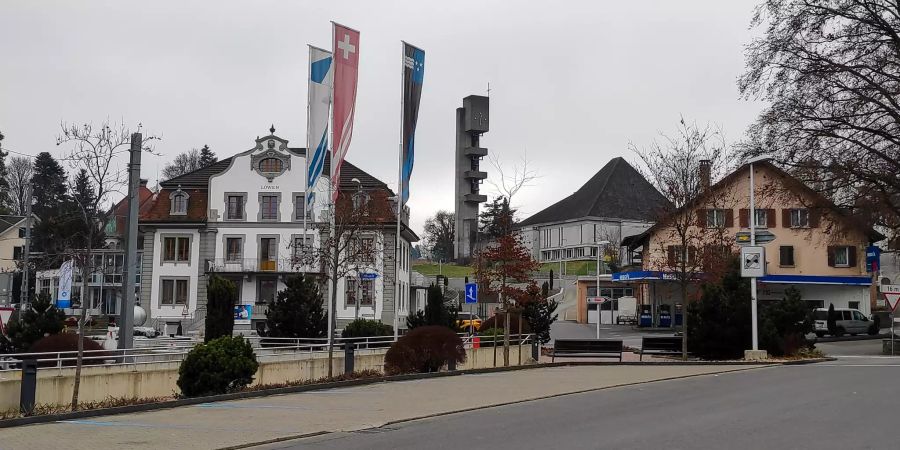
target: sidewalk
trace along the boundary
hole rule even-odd
[[[742,370],[762,366],[576,366],[544,368],[374,384],[370,385],[206,404],[172,409],[27,426],[0,430],[0,449],[58,448],[63,442],[66,449],[131,448],[143,449],[170,448],[212,449],[275,441],[306,435],[373,428],[394,422],[627,384]]]

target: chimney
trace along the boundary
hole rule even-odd
[[[144,179],[142,178],[139,180],[141,188],[142,187],[146,187],[148,183],[148,179]]]
[[[711,161],[707,159],[699,160],[700,184],[701,191],[705,191],[710,188],[711,182]]]

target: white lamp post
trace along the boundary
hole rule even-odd
[[[754,169],[753,164],[759,162],[770,160],[772,156],[766,155],[761,155],[746,161],[749,164],[750,178],[749,201],[750,205],[750,246],[756,246],[755,229],[756,216],[755,199],[755,194]],[[752,350],[759,351],[758,340],[758,310],[757,287],[757,281],[756,277],[751,277],[751,294],[752,338]],[[763,267],[767,263],[762,260]]]

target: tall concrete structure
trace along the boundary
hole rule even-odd
[[[471,95],[463,98],[463,107],[456,110],[456,149],[455,176],[456,182],[455,235],[454,258],[458,264],[467,264],[471,257],[476,243],[478,224],[479,204],[488,200],[485,195],[480,194],[480,185],[487,175],[480,167],[481,159],[487,155],[487,149],[480,146],[480,136],[489,130],[489,98],[485,96]]]

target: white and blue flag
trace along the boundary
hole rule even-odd
[[[315,186],[323,171],[325,160],[328,150],[329,112],[332,96],[333,64],[331,52],[313,46],[309,46],[310,75],[308,89],[308,126],[307,143],[306,210],[309,211],[315,199]]]

